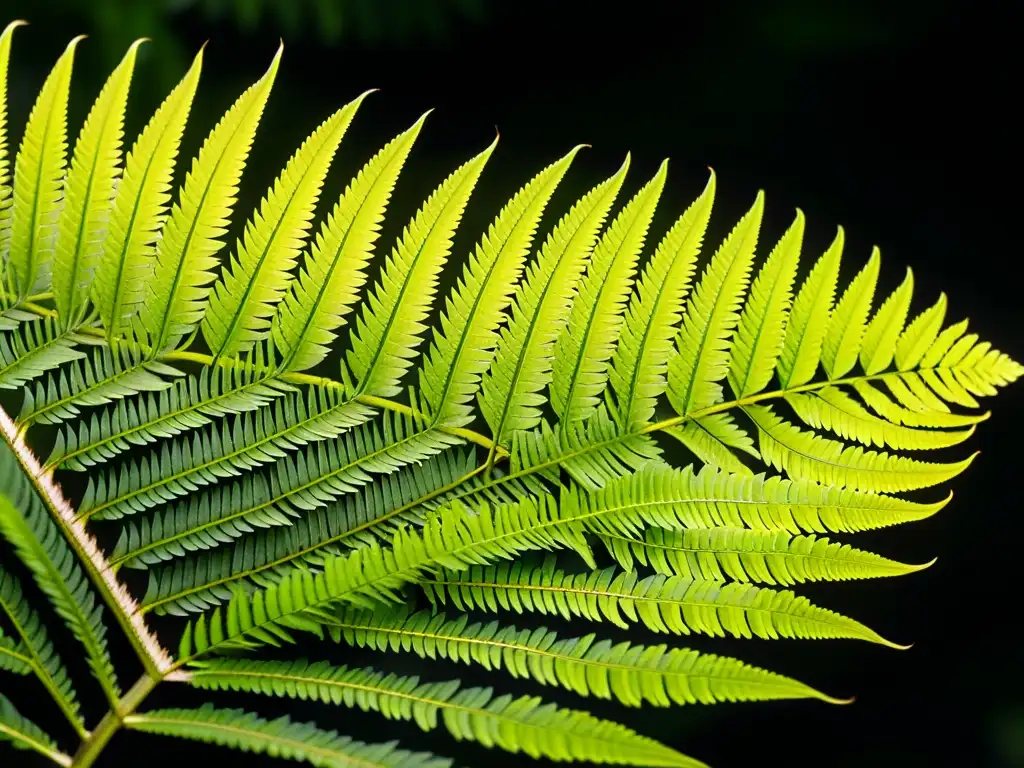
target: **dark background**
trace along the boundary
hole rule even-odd
[[[705,184],[708,165],[720,175],[711,242],[722,235],[764,187],[768,211],[762,237],[773,242],[800,206],[809,219],[805,263],[825,248],[839,223],[847,229],[847,277],[876,244],[883,250],[883,291],[896,287],[908,263],[916,270],[915,313],[947,291],[952,321],[968,315],[980,336],[1021,359],[1019,198],[1019,81],[1010,71],[1019,51],[1008,12],[976,2],[830,2],[810,0],[593,4],[532,0],[431,0],[340,4],[341,13],[318,18],[307,2],[158,2],[0,2],[0,22],[23,16],[33,24],[15,34],[10,97],[14,140],[49,66],[73,34],[91,34],[79,50],[71,125],[76,129],[106,73],[134,37],[149,35],[137,72],[129,130],[138,130],[204,40],[211,41],[183,155],[188,157],[235,95],[261,74],[283,36],[284,60],[243,184],[239,213],[247,214],[294,148],[331,111],[369,87],[381,88],[365,104],[341,151],[323,199],[331,204],[349,176],[374,149],[435,106],[393,203],[392,234],[445,173],[492,141],[496,125],[502,139],[472,204],[455,253],[465,253],[494,212],[531,174],[581,141],[589,143],[555,200],[556,209],[617,168],[626,151],[633,151],[629,195],[670,156],[670,180],[654,230],[660,233]],[[1010,768],[1024,765],[1024,703],[1017,622],[1020,550],[1019,449],[1023,395],[1019,385],[989,404],[995,415],[972,440],[983,455],[953,485],[958,497],[933,520],[854,542],[911,563],[939,557],[933,569],[904,579],[801,589],[818,602],[862,620],[893,640],[916,643],[907,653],[849,643],[689,642],[696,647],[737,655],[858,701],[847,708],[808,702],[631,711],[545,689],[551,699],[613,717],[720,768],[774,764],[803,768],[896,767]],[[462,765],[519,765],[517,758],[450,741],[443,729],[423,736],[413,727],[354,712],[297,706],[292,713],[373,742],[389,738],[457,757]],[[199,756],[242,760],[230,753],[122,734],[99,764],[112,767]],[[444,665],[425,670],[412,657],[373,657],[378,667],[494,683],[504,691],[543,691],[507,678]],[[149,705],[197,701],[160,688]],[[256,708],[268,715],[285,710],[261,699]],[[22,697],[24,711],[49,716]]]

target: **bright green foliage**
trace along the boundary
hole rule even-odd
[[[62,187],[64,178],[67,147],[67,108],[74,53],[82,37],[71,41],[44,83],[27,122],[15,163],[10,247],[6,265],[12,274],[5,284],[20,297],[25,297],[34,291],[37,285],[49,284],[56,236],[56,219],[62,208]]]
[[[138,48],[142,41],[138,41],[129,48],[122,62],[111,75],[93,106],[74,146],[74,151],[64,185],[64,197],[57,228],[53,277],[54,299],[58,313],[66,327],[76,325],[88,296],[88,286],[102,247],[113,200],[114,187],[120,170],[124,115]]]
[[[544,685],[561,686],[580,695],[616,700],[628,706],[683,704],[812,697],[831,699],[800,683],[729,658],[703,654],[687,649],[668,649],[665,645],[645,646],[599,640],[592,634],[577,638],[560,639],[548,629],[521,630],[492,621],[485,624],[471,621],[467,613],[450,620],[442,613],[423,611],[412,614],[403,608],[372,611],[347,610],[327,627],[351,645],[395,652],[410,651],[425,659],[443,658],[493,669],[505,669],[514,677],[532,679]]]
[[[232,747],[242,751],[300,761],[327,768],[446,768],[451,762],[423,753],[413,753],[395,748],[394,742],[372,745],[339,735],[334,731],[324,731],[311,724],[291,722],[286,716],[269,721],[241,710],[218,709],[207,704],[197,709],[164,709],[131,716],[125,721],[128,728],[143,732],[187,738]]]
[[[199,90],[202,51],[136,137],[125,137],[138,41],[111,74],[79,127],[67,123],[75,39],[60,57],[35,100],[14,159],[8,149],[7,72],[15,21],[0,34],[0,388],[20,408],[15,422],[0,410],[0,675],[46,692],[81,742],[65,751],[0,697],[0,763],[12,743],[65,766],[92,767],[117,727],[181,737],[323,766],[442,768],[452,761],[387,743],[368,744],[304,723],[214,707],[144,711],[149,690],[164,681],[184,682],[184,696],[226,690],[352,706],[514,755],[510,758],[694,767],[702,764],[623,726],[547,699],[307,660],[271,661],[273,646],[341,643],[379,653],[382,666],[409,652],[425,667],[443,659],[541,686],[548,697],[588,697],[631,707],[790,699],[837,700],[787,676],[677,644],[680,636],[810,640],[855,639],[893,647],[878,631],[800,595],[808,583],[903,576],[925,568],[873,553],[852,541],[856,533],[924,521],[951,501],[945,485],[972,462],[960,447],[989,416],[980,403],[1023,375],[1024,368],[949,316],[945,293],[929,309],[916,306],[912,273],[886,297],[878,249],[840,280],[845,231],[815,260],[799,258],[818,235],[799,209],[785,232],[772,231],[763,193],[720,243],[711,243],[717,176],[659,232],[668,161],[643,185],[628,179],[630,162],[582,195],[574,186],[581,147],[510,183],[511,200],[471,216],[490,223],[485,232],[464,232],[463,218],[497,141],[444,177],[403,228],[388,226],[389,204],[426,123],[426,113],[367,159],[318,223],[324,181],[366,92],[331,115],[301,143],[243,227],[234,210],[244,169],[282,57],[233,102],[186,169],[177,155],[191,115]],[[76,689],[49,633],[51,605],[71,630],[112,710],[87,730]],[[102,619],[114,618],[146,673],[121,694]],[[538,616],[512,624],[509,613],[549,616],[594,632],[549,629]],[[79,472],[82,490],[65,500],[58,483]],[[234,226],[242,236],[222,257],[223,239]],[[25,572],[49,603],[14,577]],[[160,615],[160,638],[147,627],[152,613]]]
[[[558,708],[535,697],[494,696],[490,689],[470,688],[461,690],[458,682],[420,683],[418,678],[387,675],[368,669],[333,668],[325,663],[292,662],[220,661],[201,664],[193,673],[191,684],[205,690],[228,689],[315,700],[378,712],[390,719],[412,720],[423,730],[434,729],[440,720],[455,738],[478,741],[487,746],[497,745],[513,753],[524,752],[533,757],[545,756],[558,761],[586,761],[594,763],[697,768],[700,764],[624,727],[577,711]]]

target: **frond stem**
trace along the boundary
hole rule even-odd
[[[160,681],[163,677],[154,677],[148,674],[143,674],[126,694],[118,700],[113,708],[109,710],[93,732],[81,745],[68,765],[72,768],[89,768],[123,724],[125,718],[132,714]]]

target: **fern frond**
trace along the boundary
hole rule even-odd
[[[424,114],[413,126],[390,142],[367,162],[347,188],[322,226],[310,253],[280,305],[272,323],[272,335],[283,359],[281,370],[296,371],[312,367],[325,358],[340,326],[352,310],[367,276],[365,271],[380,231],[380,225],[399,175],[426,119]]]
[[[974,427],[964,430],[946,431],[917,429],[900,425],[874,415],[843,391],[834,387],[825,387],[812,395],[794,394],[787,395],[786,399],[802,422],[816,429],[826,429],[847,440],[852,440],[867,446],[887,447],[895,449],[922,450],[944,448],[962,443],[974,433]]]
[[[601,537],[611,554],[624,570],[633,570],[635,563],[652,566],[658,573],[695,580],[732,581],[788,585],[809,581],[831,581],[887,577],[913,573],[931,565],[914,566],[894,561],[872,553],[814,536],[791,536],[787,533],[731,528],[672,530],[649,528],[640,535],[605,534]]]
[[[771,380],[784,344],[791,298],[791,290],[797,271],[805,225],[804,214],[799,209],[794,222],[773,249],[751,286],[750,294],[741,314],[735,337],[732,342],[729,384],[735,396],[741,399],[763,390]]]
[[[263,350],[258,345],[256,359],[247,367],[204,367],[199,375],[178,379],[169,389],[166,382],[153,374],[153,362],[139,363],[135,368],[118,370],[116,363],[111,377],[97,379],[97,383],[86,387],[85,392],[93,398],[108,397],[113,386],[115,395],[124,398],[139,381],[152,382],[152,390],[137,400],[119,399],[114,406],[79,423],[78,427],[70,426],[59,432],[46,465],[46,469],[62,468],[82,470],[103,462],[135,446],[142,446],[207,425],[216,417],[259,409],[296,388],[280,380],[266,377],[267,367],[259,352]],[[68,403],[69,399],[58,397],[53,400],[59,406]],[[70,399],[76,408],[82,395]]]
[[[282,52],[279,48],[266,74],[240,96],[207,137],[185,180],[178,203],[173,208],[156,244],[155,265],[149,286],[148,297],[141,305],[141,323],[148,345],[158,354],[191,333],[204,314],[217,261],[215,257],[222,244],[218,238],[223,234],[233,207],[240,177],[258,124],[275,78]]]
[[[107,649],[105,628],[102,617],[102,611],[75,555],[24,474],[11,446],[5,440],[0,446],[0,480],[3,490],[0,500],[0,531],[11,544],[55,609],[85,649],[89,666],[111,703],[116,703],[120,695],[113,666]]]
[[[93,284],[93,301],[98,310],[108,341],[120,338],[128,321],[137,313],[145,297],[153,267],[153,256],[158,235],[165,220],[170,197],[171,184],[180,142],[198,84],[204,52],[200,49],[187,73],[155,112],[135,142],[125,161],[123,174],[118,184]]]
[[[875,247],[868,262],[850,283],[832,312],[821,350],[821,362],[830,381],[837,379],[848,373],[857,362],[869,317],[880,268],[880,253]]]
[[[795,478],[802,478],[825,484],[867,491],[890,492],[926,488],[945,482],[965,470],[973,462],[974,455],[960,462],[944,463],[927,462],[851,446],[801,430],[778,416],[768,406],[752,405],[743,409],[758,427],[761,454],[767,463]]]
[[[10,249],[7,267],[12,271],[13,282],[18,298],[24,298],[34,291],[37,285],[49,285],[56,233],[57,219],[61,206],[67,147],[67,107],[74,54],[81,36],[72,40],[47,77],[30,114],[15,162]]]
[[[10,300],[8,289],[14,287],[8,285],[7,263],[11,231],[11,217],[12,195],[7,126],[8,126],[8,70],[13,32],[17,27],[25,25],[24,21],[17,20],[9,23],[0,35],[0,255],[0,309],[6,309]],[[0,315],[0,329],[10,328],[15,324],[10,318]]]
[[[787,324],[784,343],[777,361],[777,370],[782,388],[787,389],[805,384],[813,378],[818,368],[823,343],[829,328],[829,320],[838,280],[839,270],[845,239],[844,230],[840,227],[830,246],[817,261],[794,299]]]
[[[928,350],[937,338],[942,328],[948,303],[946,296],[943,292],[936,303],[918,315],[900,335],[897,341],[895,355],[896,368],[901,371],[908,371],[919,365]]]
[[[410,519],[419,502],[444,489],[457,486],[476,468],[475,458],[471,451],[448,450],[418,465],[409,465],[394,473],[377,476],[376,481],[341,497],[333,504],[308,512],[288,526],[279,526],[261,530],[240,539],[232,546],[203,551],[160,567],[151,568],[149,584],[143,603],[145,610],[182,615],[212,607],[233,597],[233,589],[250,581],[265,587],[271,586],[298,568],[319,567],[329,558],[343,551],[342,547],[377,543],[382,535],[392,533],[397,525],[423,521]]]
[[[436,293],[440,271],[449,255],[452,239],[474,188],[497,143],[497,138],[489,147],[455,171],[433,192],[408,226],[389,258],[378,282],[367,300],[352,332],[351,347],[346,358],[358,384],[358,391],[390,398],[400,391],[399,382],[410,366],[425,327],[424,322]]]
[[[688,302],[677,339],[678,353],[670,361],[668,371],[668,397],[677,413],[683,416],[722,400],[722,387],[718,382],[727,376],[729,368],[729,344],[731,335],[739,320],[741,302],[746,289],[759,233],[764,203],[763,193],[759,192],[755,202],[715,253]]]
[[[440,720],[455,739],[476,741],[488,747],[561,761],[582,761],[610,764],[697,768],[703,765],[627,728],[576,710],[559,708],[536,697],[495,696],[490,688],[460,688],[459,682],[421,683],[418,677],[388,675],[368,669],[333,667],[323,662],[265,662],[242,660],[218,660],[199,663],[192,673],[190,684],[202,690],[234,690],[279,697],[308,699],[378,712],[389,719],[414,721],[422,730],[433,730]]]
[[[913,272],[908,268],[905,280],[901,284],[885,301],[872,318],[865,330],[860,352],[860,362],[865,373],[871,375],[881,372],[889,367],[895,355],[898,341],[903,329],[909,309],[913,291]]]
[[[304,245],[325,178],[338,148],[367,92],[332,115],[313,132],[293,155],[247,224],[236,252],[213,287],[208,309],[201,324],[201,331],[215,358],[247,352],[255,342],[266,337],[277,304],[285,293],[298,257]]]
[[[164,709],[126,716],[124,726],[136,731],[190,739],[225,746],[245,752],[299,761],[326,768],[449,768],[451,761],[427,754],[411,752],[397,748],[397,743],[367,744],[338,734],[334,731],[324,731],[311,724],[294,722],[285,716],[269,721],[239,709],[218,709],[207,703],[197,709]]]
[[[736,455],[735,451],[742,451],[759,460],[760,455],[754,446],[752,439],[736,422],[735,418],[728,412],[710,414],[706,417],[689,419],[679,426],[665,428],[664,432],[682,443],[698,458],[705,464],[738,474],[752,474],[750,468]]]
[[[473,420],[472,402],[482,375],[490,365],[497,340],[497,329],[504,317],[504,310],[519,279],[542,215],[551,197],[580,149],[576,147],[567,155],[538,174],[507,203],[470,256],[456,287],[448,298],[429,352],[419,372],[420,390],[436,424],[461,426]]]
[[[39,616],[29,605],[17,580],[0,567],[0,612],[7,618],[20,640],[17,651],[37,677],[79,736],[83,737],[87,734],[75,690],[65,667],[50,640],[45,626]]]
[[[19,389],[27,383],[64,364],[85,357],[76,347],[79,340],[74,334],[63,332],[54,319],[42,318],[33,321],[21,323],[13,330],[0,336],[0,389]]]
[[[5,741],[9,743],[16,749],[36,752],[46,757],[58,765],[70,767],[73,759],[60,751],[55,741],[32,722],[20,715],[8,698],[0,694],[0,741]]]
[[[232,423],[215,424],[192,439],[183,438],[163,443],[160,449],[139,460],[129,461],[118,470],[111,470],[89,478],[87,489],[79,506],[81,518],[115,519],[142,511],[196,492],[201,487],[239,476],[261,465],[276,461],[310,443],[336,438],[348,430],[366,422],[376,413],[373,409],[359,402],[344,400],[337,389],[309,387],[305,397],[293,392],[261,409],[237,415]]]
[[[82,317],[94,271],[103,246],[120,169],[124,116],[138,48],[143,41],[139,40],[130,46],[121,62],[109,77],[92,107],[77,139],[64,186],[63,203],[58,220],[54,255],[53,294],[58,314],[64,327],[74,327]]]
[[[553,374],[550,391],[550,403],[562,423],[567,424],[586,419],[596,410],[609,376],[610,361],[622,330],[623,317],[632,289],[637,265],[654,212],[663,190],[667,174],[667,161],[664,161],[656,174],[623,209],[597,243],[569,315],[568,330],[563,330],[556,347]]]
[[[290,524],[294,519],[374,480],[376,475],[391,473],[407,464],[420,462],[459,442],[458,438],[437,430],[422,431],[412,420],[386,414],[380,423],[372,422],[356,428],[336,441],[314,443],[296,455],[279,458],[269,475],[247,474],[234,484],[222,485],[191,496],[150,517],[125,527],[113,554],[112,563],[137,567],[173,558],[194,550],[211,548],[230,542],[255,528]]]
[[[371,612],[354,608],[341,613],[328,629],[351,645],[381,651],[411,651],[423,659],[441,658],[468,664],[479,664],[489,671],[503,668],[514,677],[533,680],[544,685],[559,686],[583,696],[615,700],[627,706],[687,704],[803,698],[816,698],[831,702],[837,701],[792,679],[748,665],[732,658],[701,654],[691,650],[599,640],[592,634],[577,638],[559,639],[555,633],[545,628],[517,630],[494,621],[484,624],[472,621],[464,614],[452,619],[426,611],[412,613],[406,608],[386,608]]]
[[[740,583],[688,579],[657,574],[642,579],[635,572],[620,572],[613,567],[588,573],[568,574],[556,568],[553,555],[540,566],[502,563],[496,566],[474,566],[464,571],[452,571],[418,582],[433,603],[443,605],[449,601],[460,610],[533,612],[561,616],[568,621],[575,617],[597,622],[607,621],[625,630],[638,622],[654,632],[689,635],[693,633],[744,638],[858,639],[899,648],[861,623],[819,607],[789,591],[781,591]]]
[[[481,412],[490,427],[496,445],[507,445],[511,433],[535,428],[541,421],[541,406],[546,401],[542,393],[551,380],[554,346],[568,320],[576,287],[601,228],[624,180],[629,163],[629,156],[615,175],[595,187],[573,205],[546,239],[535,262],[529,265],[509,311],[509,322],[500,332],[493,363],[482,379],[478,401]]]
[[[654,415],[657,399],[667,388],[666,371],[673,349],[673,341],[708,223],[714,200],[716,178],[713,171],[704,191],[673,225],[659,244],[637,287],[637,292],[631,297],[621,337],[613,357],[609,376],[616,399],[616,418],[626,431],[634,431],[646,425]]]
[[[56,424],[80,416],[82,407],[101,405],[143,392],[157,392],[172,386],[163,376],[179,377],[184,374],[174,367],[158,361],[147,360],[145,354],[129,344],[112,347],[97,347],[83,359],[75,359],[72,365],[50,372],[44,382],[37,382],[30,390],[26,387],[18,420],[22,425],[41,424]],[[64,333],[63,340],[78,338]]]

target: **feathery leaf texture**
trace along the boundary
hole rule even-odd
[[[1024,375],[1023,367],[952,315],[946,293],[916,307],[912,271],[888,296],[878,248],[861,264],[846,263],[844,229],[803,265],[816,234],[798,208],[784,232],[772,232],[763,192],[723,239],[709,244],[718,176],[659,232],[669,161],[619,205],[632,159],[581,196],[572,187],[583,145],[516,181],[511,199],[487,212],[473,196],[498,139],[443,178],[384,249],[391,202],[430,112],[367,157],[330,206],[320,200],[343,140],[370,91],[355,96],[306,136],[244,223],[235,213],[242,176],[282,60],[280,48],[265,73],[224,112],[186,168],[178,151],[199,94],[203,49],[136,136],[127,136],[138,40],[108,77],[80,127],[68,123],[75,38],[40,87],[14,155],[8,143],[8,74],[14,21],[0,33],[0,391],[21,403],[16,422],[0,410],[0,531],[20,564],[0,570],[0,669],[44,690],[86,745],[75,754],[88,764],[118,725],[319,765],[439,768],[452,762],[388,742],[369,745],[307,723],[208,706],[136,713],[143,696],[159,681],[352,705],[527,757],[637,765],[696,766],[702,764],[617,724],[536,698],[306,660],[270,661],[261,652],[305,638],[474,665],[567,692],[633,707],[783,699],[839,701],[787,676],[730,658],[664,644],[648,644],[464,613],[535,613],[672,635],[861,640],[893,646],[873,629],[796,594],[808,582],[896,577],[925,569],[848,544],[848,535],[926,520],[951,501],[945,488],[911,500],[898,494],[944,486],[974,459],[953,454],[990,415],[980,403]],[[113,711],[90,736],[43,611],[14,577],[23,565],[75,636]],[[0,739],[69,766],[71,759],[0,696]],[[102,621],[112,616],[147,673],[121,697]],[[178,629],[177,659],[165,652],[146,623],[152,613]],[[68,472],[79,472],[84,489],[71,505],[56,484]],[[127,567],[147,583],[139,603],[119,578]],[[490,222],[484,232],[467,232],[463,219]],[[238,230],[237,244],[221,256],[226,233]]]
[[[205,704],[197,709],[162,709],[125,717],[125,726],[136,731],[190,739],[226,746],[246,752],[299,761],[326,768],[449,768],[451,761],[437,758],[425,753],[415,753],[397,748],[396,741],[370,745],[338,734],[334,731],[325,731],[311,724],[295,722],[284,716],[269,721],[240,709],[223,709]]]
[[[403,677],[367,669],[334,667],[322,662],[273,662],[221,660],[199,664],[189,683],[203,690],[238,690],[271,696],[307,699],[375,711],[388,718],[414,721],[423,730],[435,729],[440,721],[456,739],[476,741],[517,753],[563,761],[583,760],[604,764],[696,768],[703,765],[627,728],[580,711],[560,708],[534,697],[495,696],[490,688],[460,688],[459,682],[421,683],[418,677]]]
[[[504,668],[513,677],[532,679],[544,685],[559,686],[583,696],[617,700],[627,706],[684,704],[800,698],[834,700],[794,680],[724,657],[701,654],[693,650],[610,642],[589,634],[582,637],[561,639],[548,629],[521,630],[492,621],[485,624],[472,621],[466,613],[450,620],[443,614],[397,608],[372,611],[348,609],[329,625],[329,630],[351,645],[383,651],[411,651],[423,659],[441,658],[481,666],[488,670]]]

